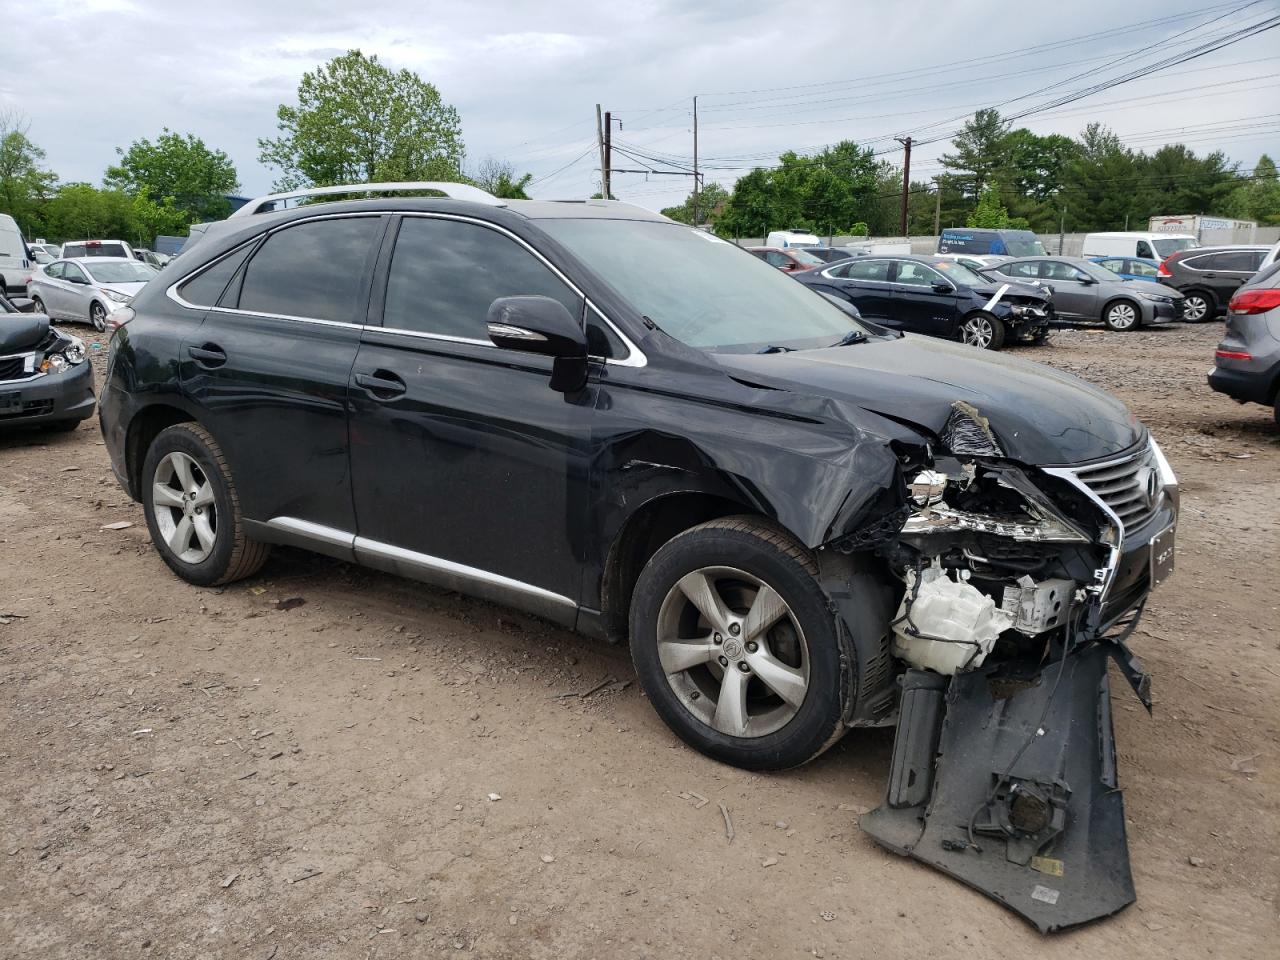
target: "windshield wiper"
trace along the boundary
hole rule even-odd
[[[856,344],[866,342],[868,338],[862,331],[856,330],[850,330],[841,340],[831,346],[835,347]]]
[[[755,351],[758,354],[770,354],[788,352],[794,352],[796,348],[774,345],[767,345]]]

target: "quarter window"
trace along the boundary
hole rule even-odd
[[[385,327],[489,342],[485,318],[494,299],[507,296],[540,295],[560,300],[574,317],[581,319],[584,301],[544,264],[514,240],[490,228],[471,223],[437,218],[407,217],[402,221],[388,277],[384,314]]]
[[[248,264],[239,300],[239,308],[247,311],[347,323],[363,323],[367,306],[367,275],[380,222],[378,217],[351,217],[308,221],[270,234]]]
[[[1039,276],[1040,261],[1031,261],[1029,262],[1017,262],[1004,264],[998,269],[1009,276],[1027,278],[1035,278]]]
[[[212,306],[216,304],[233,276],[244,262],[254,245],[248,243],[243,249],[224,258],[202,273],[185,283],[179,288],[179,292],[184,300],[196,306]]]

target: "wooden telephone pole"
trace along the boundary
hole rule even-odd
[[[904,162],[903,183],[901,203],[900,232],[903,237],[908,236],[908,209],[910,162],[912,137],[894,138],[904,146]]]

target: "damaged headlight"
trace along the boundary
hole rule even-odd
[[[56,373],[61,372],[85,361],[86,355],[84,343],[79,338],[69,337],[60,348],[56,345],[47,353],[39,368],[43,373]]]

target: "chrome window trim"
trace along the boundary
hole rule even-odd
[[[505,227],[477,218],[454,214],[416,211],[379,211],[364,213],[334,213],[296,219],[255,236],[237,245],[220,256],[174,281],[165,291],[167,298],[187,309],[211,311],[231,315],[251,316],[373,331],[382,331],[448,343],[461,343],[498,349],[491,341],[382,326],[326,320],[316,318],[193,304],[183,298],[178,290],[181,285],[212,268],[248,245],[258,243],[263,237],[299,224],[319,220],[359,217],[399,215],[405,217],[444,219],[473,223],[498,232],[512,239],[531,253],[574,292],[613,332],[629,351],[625,358],[592,357],[610,365],[639,368],[647,366],[647,357],[619,327],[575,284],[533,247]]]
[[[579,605],[573,599],[531,584],[481,569],[357,535],[351,532],[288,516],[278,516],[267,521],[266,526],[323,544],[353,551],[358,559],[361,551],[378,558],[405,564],[426,571],[496,588],[502,591],[535,599],[559,607],[576,610]]]

